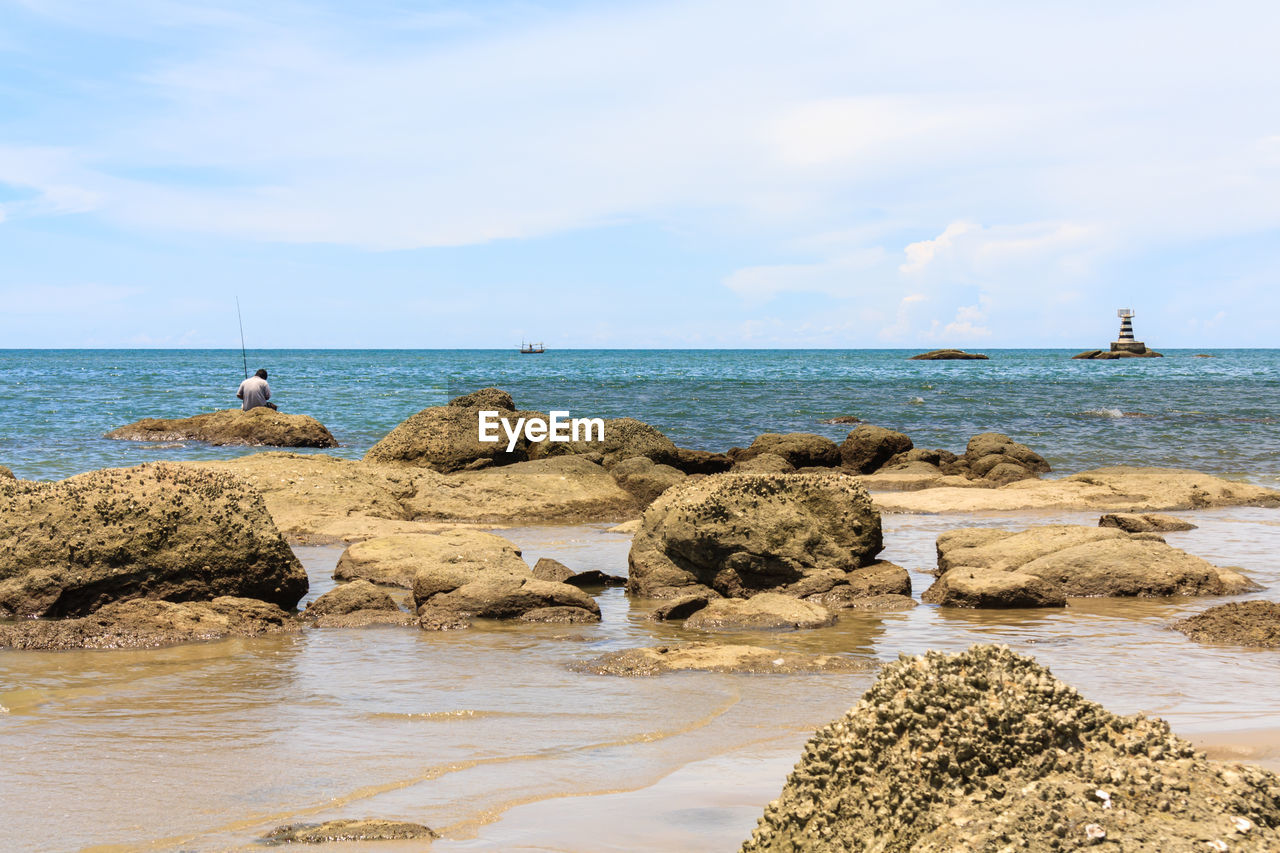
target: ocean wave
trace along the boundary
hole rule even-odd
[[[1154,417],[1154,415],[1147,413],[1132,411],[1125,411],[1115,408],[1100,408],[1096,409],[1091,409],[1078,413],[1081,416],[1109,418],[1119,419],[1122,418],[1139,418]]]

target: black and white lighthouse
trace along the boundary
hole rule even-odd
[[[1138,354],[1145,354],[1148,350],[1143,342],[1135,340],[1132,322],[1134,311],[1129,308],[1122,308],[1117,310],[1117,315],[1121,320],[1121,326],[1118,339],[1110,344],[1110,351],[1114,353],[1123,352]]]

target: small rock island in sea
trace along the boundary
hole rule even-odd
[[[281,447],[333,448],[339,445],[328,429],[317,420],[307,415],[283,413],[267,407],[257,407],[246,411],[231,409],[176,419],[148,418],[118,428],[106,434],[106,438],[150,442],[191,440],[206,442],[214,446],[235,445]]]
[[[1122,322],[1118,340],[1111,343],[1109,351],[1093,350],[1083,352],[1071,357],[1075,359],[1100,360],[1110,360],[1126,358],[1156,358],[1163,357],[1161,353],[1148,349],[1144,342],[1135,340],[1132,325],[1133,310],[1128,308],[1120,308],[1117,313]]]
[[[988,356],[984,354],[972,353],[957,349],[940,349],[912,356],[907,360],[988,360]]]

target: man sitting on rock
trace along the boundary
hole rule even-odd
[[[269,401],[271,395],[267,380],[268,374],[265,369],[258,369],[254,376],[245,379],[240,385],[236,393],[237,398],[243,401],[242,410],[246,411],[259,407],[266,407],[276,411],[277,406]]]

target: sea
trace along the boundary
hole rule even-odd
[[[334,628],[142,650],[0,651],[1,851],[259,851],[273,827],[346,818],[378,818],[427,824],[440,834],[435,853],[542,851],[561,853],[709,853],[736,850],[781,788],[811,733],[853,707],[886,661],[931,649],[957,651],[976,643],[1004,643],[1115,713],[1158,715],[1215,759],[1259,762],[1280,771],[1280,652],[1196,643],[1169,627],[1175,620],[1236,598],[1072,599],[1064,609],[969,610],[920,605],[908,610],[845,613],[835,625],[810,631],[710,634],[646,618],[656,604],[614,587],[595,594],[603,619],[587,626],[482,621],[467,631],[429,632],[412,627]],[[247,370],[265,367],[281,410],[314,415],[343,445],[328,452],[356,459],[405,417],[481,386],[505,387],[523,409],[646,420],[686,447],[714,450],[746,445],[761,432],[807,431],[841,439],[851,427],[821,422],[845,415],[907,432],[918,445],[961,451],[972,434],[995,429],[1028,444],[1048,458],[1058,475],[1111,464],[1182,466],[1270,486],[1280,486],[1280,350],[1171,351],[1162,359],[1082,363],[1063,350],[989,350],[990,361],[915,362],[907,351],[508,351],[284,351],[248,352]],[[162,459],[228,458],[258,449],[107,440],[105,431],[144,417],[179,417],[231,406],[246,365],[239,351],[0,351],[0,462],[25,479],[58,479],[91,469]],[[696,641],[744,643],[782,651],[840,654],[861,665],[855,672],[789,675],[695,672],[636,679],[594,675],[579,667],[605,651]],[[1165,535],[1169,544],[1250,576],[1271,601],[1280,597],[1280,510],[1259,506],[1176,512],[1198,527]],[[884,515],[884,558],[907,568],[916,600],[934,580],[936,536],[955,528],[1097,523],[1098,512],[1065,511]],[[626,575],[630,537],[606,524],[495,529],[531,563],[548,556],[574,568]],[[294,547],[311,580],[305,603],[331,588],[342,545]],[[418,851],[420,842],[317,844],[319,850]]]
[[[909,361],[907,350],[565,350],[525,356],[513,350],[264,350],[164,350],[135,350],[0,350],[0,462],[25,479],[58,479],[88,470],[132,465],[144,460],[225,458],[255,451],[247,448],[212,448],[196,443],[139,444],[102,438],[110,429],[147,417],[181,417],[239,405],[233,394],[245,371],[266,368],[280,410],[311,415],[326,425],[342,445],[329,453],[356,459],[407,416],[482,386],[508,389],[522,410],[566,410],[576,417],[632,417],[650,423],[684,447],[717,451],[746,445],[763,432],[813,432],[841,441],[852,427],[821,422],[842,415],[908,433],[918,446],[962,451],[972,434],[1002,431],[1042,453],[1059,473],[1117,464],[1188,467],[1265,485],[1280,485],[1280,350],[1167,350],[1165,358],[1097,362],[1073,360],[1069,350],[988,350],[988,361]]]

